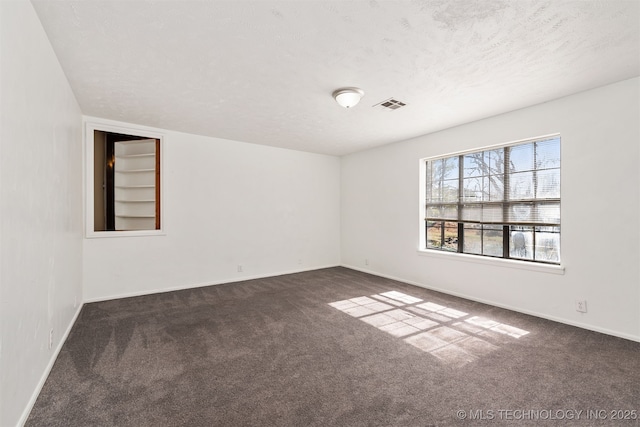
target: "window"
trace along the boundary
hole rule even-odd
[[[425,159],[426,183],[424,230],[426,249],[430,249],[492,257],[556,264],[560,262],[560,136],[552,136],[522,143],[446,157]]]
[[[141,235],[156,234],[162,230],[161,211],[162,202],[161,191],[161,158],[162,136],[109,126],[87,124],[86,145],[87,187],[87,237],[126,235]]]

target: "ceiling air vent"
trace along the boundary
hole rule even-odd
[[[389,98],[389,99],[383,101],[377,104],[373,105],[373,107],[378,107],[387,110],[396,110],[405,106],[406,106],[406,103],[397,100],[393,98]]]

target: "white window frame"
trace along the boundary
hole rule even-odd
[[[155,129],[146,127],[126,124],[93,118],[84,118],[84,137],[83,141],[84,161],[84,184],[85,238],[107,238],[153,236],[161,236],[166,235],[165,186],[165,134],[160,132]],[[161,217],[160,229],[146,230],[112,231],[95,231],[94,216],[94,145],[94,131],[99,131],[144,137],[160,140],[160,213]]]
[[[418,246],[417,251],[418,255],[471,263],[533,271],[563,275],[565,271],[564,258],[560,259],[560,264],[550,264],[533,262],[516,259],[497,258],[471,254],[444,251],[436,249],[427,248],[425,228],[426,208],[426,181],[427,161],[434,160],[473,153],[505,147],[518,145],[539,140],[561,136],[559,132],[532,138],[528,138],[514,141],[469,149],[426,157],[419,159],[419,205],[418,228]],[[560,233],[560,244],[562,248],[562,233]]]

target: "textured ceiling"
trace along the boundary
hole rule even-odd
[[[84,113],[88,115],[185,132],[320,153],[340,155],[413,137],[640,75],[640,1],[490,0],[364,1],[166,1],[32,1]],[[344,86],[358,86],[366,92],[360,104],[349,111],[338,106],[330,96],[334,89]],[[395,111],[371,107],[392,96],[408,105]]]

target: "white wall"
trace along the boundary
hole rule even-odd
[[[165,135],[163,159],[164,189],[164,210],[162,214],[166,236],[96,238],[86,239],[84,245],[84,274],[85,298],[89,301],[218,283],[336,265],[340,264],[340,212],[339,208],[340,158],[181,133],[152,129]],[[114,125],[131,126],[126,124],[103,121]],[[237,272],[237,265],[242,265],[243,272]]]
[[[640,118],[640,78],[630,80],[395,144],[343,157],[341,190],[342,220],[342,261],[345,265],[400,279],[434,289],[640,341],[640,210],[639,206]],[[561,253],[565,274],[559,275],[464,261],[454,255],[448,257],[418,254],[419,230],[419,159],[544,135],[558,132],[562,138],[562,232]],[[574,300],[582,297],[588,301],[588,314],[575,312]]]
[[[83,300],[95,300],[224,282],[342,264],[498,305],[640,341],[640,131],[639,82],[638,78],[389,146],[338,158],[166,131],[164,174],[166,236],[82,239],[82,156],[81,118],[78,106],[31,4],[27,0],[0,1],[1,36],[0,251],[0,425],[13,426],[24,421]],[[419,228],[418,159],[557,132],[562,135],[562,253],[564,276],[418,254]],[[574,299],[587,298],[589,312],[583,315],[574,311]],[[590,172],[605,165],[611,167],[604,176]],[[614,212],[620,217],[616,227],[608,220]],[[48,345],[50,329],[54,331],[52,349]]]
[[[81,115],[78,105],[30,2],[26,1],[0,1],[1,70],[0,209],[0,305],[1,338],[0,359],[0,426],[14,426],[24,421],[82,302],[82,208]],[[49,349],[49,329],[53,329],[53,348]]]

